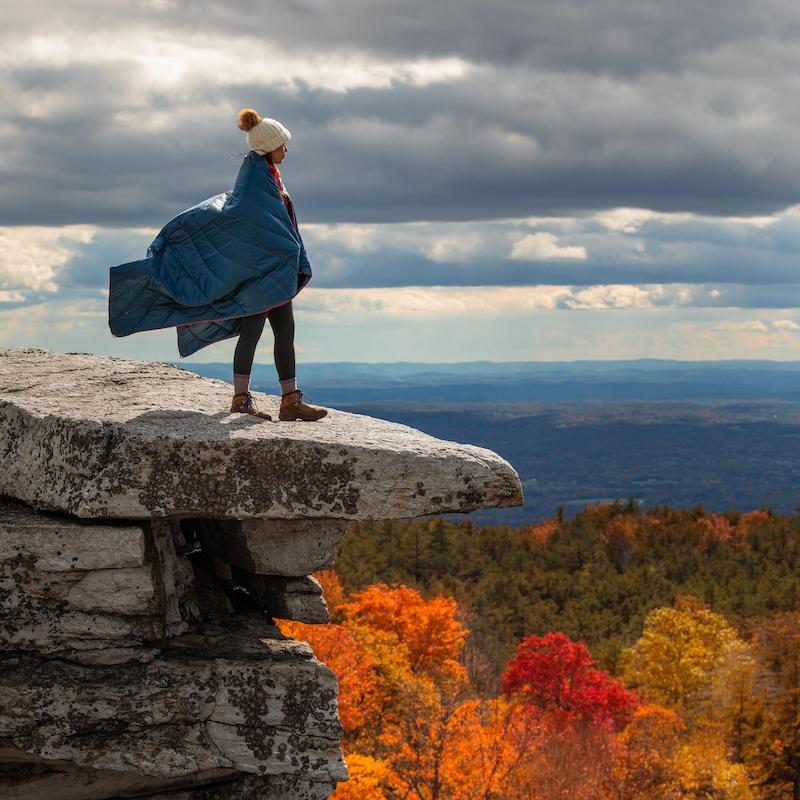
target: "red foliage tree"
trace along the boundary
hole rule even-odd
[[[634,691],[625,689],[623,684],[604,671],[594,668],[595,662],[584,642],[572,642],[563,632],[550,632],[542,636],[529,635],[518,647],[516,655],[509,660],[501,679],[503,691],[507,694],[520,694],[528,705],[553,717],[554,722],[559,721],[566,724],[579,720],[587,720],[608,730],[621,730],[630,719],[639,705],[639,698]]]

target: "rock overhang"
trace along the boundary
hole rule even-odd
[[[433,513],[522,504],[522,487],[511,465],[491,450],[438,439],[405,425],[332,409],[320,422],[271,423],[227,412],[232,386],[167,364],[31,348],[0,349],[0,586],[6,612],[0,616],[0,693],[12,702],[0,703],[0,726],[8,737],[0,757],[0,794],[19,789],[22,797],[62,800],[104,800],[125,794],[155,799],[175,791],[188,798],[324,800],[349,773],[341,749],[337,678],[305,642],[285,637],[274,618],[326,625],[330,618],[320,582],[309,573],[331,567],[350,518],[408,518]],[[279,406],[277,396],[258,393],[261,407]]]
[[[316,422],[271,422],[228,412],[232,386],[223,380],[205,378],[170,364],[80,353],[60,353],[40,348],[0,348],[0,493],[16,497],[40,509],[65,511],[79,517],[143,519],[162,516],[256,519],[344,518],[355,519],[406,517],[523,504],[522,487],[514,467],[490,449],[436,438],[406,425],[331,408],[327,416]],[[264,409],[279,405],[278,396],[254,392]]]

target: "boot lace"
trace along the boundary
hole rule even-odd
[[[306,395],[303,391],[299,390],[297,401],[299,403],[311,404],[313,399],[310,395]]]
[[[253,397],[248,391],[242,399],[239,405],[239,411],[244,413],[248,413],[259,412]]]
[[[302,402],[304,397],[307,397],[303,391],[298,389],[294,391],[295,396],[292,402],[294,404],[298,404]]]
[[[296,396],[294,400],[293,399],[293,404],[310,404],[312,399],[311,395],[307,395],[303,390],[296,390]]]

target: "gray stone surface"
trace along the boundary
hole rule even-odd
[[[233,568],[233,581],[244,587],[259,607],[275,618],[293,620],[309,623],[328,623],[330,619],[328,607],[322,593],[322,586],[312,575],[304,578],[285,578],[281,576],[272,576],[258,575]]]
[[[0,348],[0,797],[15,800],[108,800],[127,797],[173,800],[324,800],[348,774],[341,750],[337,679],[306,643],[284,637],[272,617],[326,623],[330,618],[320,583],[308,573],[331,566],[349,519],[402,517],[522,503],[521,482],[511,466],[491,450],[437,439],[409,427],[335,409],[319,422],[277,422],[278,396],[260,395],[260,405],[275,412],[275,423],[228,412],[232,386],[167,364],[29,348]]]
[[[190,549],[178,520],[163,518],[136,525],[85,522],[58,512],[39,513],[20,501],[0,497],[0,650],[28,651],[96,665],[152,660],[158,653],[158,642],[185,632],[191,623],[212,615],[234,613],[233,586],[244,587],[255,606],[274,617],[314,623],[329,622],[329,612],[316,578],[257,574],[228,564],[222,556],[209,555],[193,564],[186,554]]]
[[[38,513],[23,503],[0,497],[0,650],[25,650],[47,655],[63,655],[65,650],[83,653],[82,660],[92,664],[98,656],[106,663],[151,657],[152,651],[137,651],[139,645],[164,638],[167,634],[163,585],[166,574],[160,574],[161,566],[147,541],[150,534],[145,525],[105,524],[84,524],[65,515]]]
[[[489,449],[434,438],[408,426],[333,409],[319,422],[272,422],[228,412],[232,388],[226,381],[204,378],[171,365],[81,353],[61,353],[38,348],[2,348],[0,360],[0,494],[16,497],[39,509],[63,510],[80,517],[140,519],[173,515],[219,518],[389,518],[522,504],[520,478],[508,462]],[[277,413],[278,397],[255,392],[263,408]]]
[[[65,762],[39,762],[20,764],[5,770],[2,779],[2,800],[100,800],[130,798],[141,800],[326,800],[335,789],[335,782],[319,782],[292,775],[254,775],[227,769],[210,770],[175,778],[151,777],[135,773],[75,768]]]
[[[178,520],[161,518],[136,524],[85,521],[59,512],[39,512],[14,498],[0,497],[0,651],[18,650],[71,659],[86,664],[109,664],[151,660],[159,641],[186,631],[191,622],[203,619],[202,602],[218,611],[221,603],[208,601],[211,592],[220,588],[199,585],[191,563],[176,552],[176,544],[181,551],[187,549]]]
[[[164,792],[185,789],[185,793],[169,797],[181,796],[195,798],[194,790],[211,785],[228,793],[219,796],[232,800],[241,796],[235,793],[236,779],[242,777],[255,777],[230,769],[214,769],[174,778],[147,776],[132,771],[98,770],[77,767],[70,762],[42,758],[10,746],[0,746],[0,796],[5,800],[103,800],[107,798],[136,797],[165,797]],[[259,776],[255,779],[267,789],[271,788],[268,781]]]
[[[308,644],[285,637],[265,613],[236,610],[229,596],[234,581],[231,569],[221,558],[197,550],[186,540],[180,520],[165,517],[135,524],[84,520],[58,512],[40,512],[13,498],[0,497],[0,797],[39,800],[180,796],[194,800],[265,798],[322,800],[348,775],[341,751],[337,681],[330,669],[315,658]],[[264,610],[288,610],[293,618],[320,621],[327,611],[319,582],[312,578],[243,574]]]
[[[284,638],[276,628],[257,615],[235,615],[221,624],[206,623],[170,641],[166,649],[150,663],[88,669],[76,664],[28,655],[0,656],[0,750],[12,748],[34,758],[88,768],[172,779],[223,768],[259,775],[291,775],[326,785],[348,778],[341,751],[336,678],[329,668],[314,658],[308,644]]]
[[[180,557],[190,548],[185,540],[178,520],[172,518],[164,519],[153,519],[148,527],[152,537],[153,547],[160,568],[158,572],[162,585],[166,633],[170,636],[178,635],[186,630],[189,623],[202,618],[196,587],[195,575],[191,564],[186,558]]]
[[[278,519],[206,520],[194,520],[203,549],[223,557],[228,563],[253,573],[292,576],[303,576],[332,566],[341,541],[349,521],[340,519],[305,519],[283,520]]]

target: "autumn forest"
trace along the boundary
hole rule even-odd
[[[285,634],[308,641],[317,656],[338,676],[340,713],[350,780],[338,785],[334,800],[651,800],[708,799],[765,800],[800,797],[800,518],[763,509],[719,514],[657,506],[644,511],[633,500],[588,506],[569,520],[560,515],[527,527],[483,526],[437,518],[352,522],[333,569],[318,572],[331,613],[329,626],[278,620]]]

